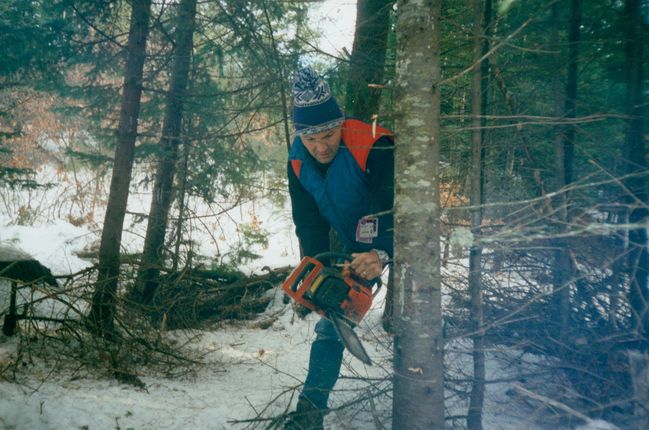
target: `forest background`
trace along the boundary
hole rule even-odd
[[[290,81],[299,64],[312,64],[325,75],[348,115],[395,129],[398,155],[404,102],[399,65],[409,54],[406,2],[359,0],[352,52],[323,53],[307,15],[317,2],[223,1],[58,1],[0,2],[0,122],[2,209],[14,224],[26,225],[40,218],[59,218],[100,231],[96,247],[87,250],[93,269],[63,276],[70,307],[58,336],[43,330],[45,338],[74,339],[97,350],[92,357],[110,356],[108,361],[73,355],[86,365],[109,365],[116,377],[134,381],[139,357],[157,351],[160,363],[168,364],[175,353],[158,335],[161,328],[193,328],[207,320],[249,317],[269,304],[263,292],[286,273],[272,269],[260,283],[240,271],[269,240],[265,230],[254,218],[236,229],[239,245],[221,254],[218,244],[228,238],[213,235],[211,251],[193,239],[195,230],[212,231],[229,209],[253,201],[286,202],[285,157],[291,140]],[[433,227],[440,250],[443,317],[430,329],[444,337],[448,355],[465,354],[472,358],[473,369],[446,376],[446,391],[467,400],[467,415],[446,417],[446,422],[480,429],[485,380],[485,355],[511,348],[543,358],[530,373],[513,378],[523,381],[534,376],[550,381],[533,394],[522,387],[519,393],[540,402],[564,422],[603,418],[622,426],[643,428],[649,396],[638,375],[647,372],[649,313],[645,128],[649,87],[644,76],[649,8],[647,1],[477,1],[467,2],[433,2],[439,7],[439,79],[428,87],[440,90],[439,117],[424,119],[439,127],[438,162],[433,170],[442,208]],[[51,185],[41,179],[48,168],[53,182],[72,177],[73,187],[52,206],[43,207],[39,198]],[[142,250],[126,256],[122,236],[134,225],[142,226]],[[142,192],[152,196],[149,212],[127,213],[128,195]],[[406,169],[397,171],[397,195],[406,189],[398,180],[408,175]],[[432,70],[421,69],[415,75],[434,76]]]

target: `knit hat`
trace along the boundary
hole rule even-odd
[[[298,70],[296,78],[293,85],[293,117],[296,135],[305,135],[319,133],[339,126],[344,120],[344,116],[336,100],[332,95],[327,82],[310,67],[306,67]]]

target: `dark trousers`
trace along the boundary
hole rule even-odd
[[[327,409],[329,395],[338,378],[342,361],[344,347],[340,340],[332,323],[324,317],[318,321],[315,327],[316,338],[311,347],[307,377],[300,398],[306,398],[320,410]],[[393,283],[394,277],[392,271],[390,271],[387,288],[386,303],[383,316],[383,326],[387,332],[392,332],[393,290]]]
[[[342,361],[344,346],[340,341],[332,322],[322,317],[315,327],[316,338],[311,347],[308,372],[304,387],[300,397],[307,399],[320,410],[326,410],[329,396],[338,378]]]

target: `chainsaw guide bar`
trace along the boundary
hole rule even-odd
[[[350,323],[340,316],[336,314],[333,314],[328,317],[332,322],[343,344],[351,354],[367,365],[372,365],[371,360],[364,347]]]

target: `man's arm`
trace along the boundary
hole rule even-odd
[[[296,233],[300,243],[304,256],[314,256],[318,254],[329,250],[329,233],[330,227],[327,221],[320,213],[315,200],[311,194],[307,192],[299,181],[289,163],[288,166],[288,176],[289,190],[292,206],[292,215]]]

